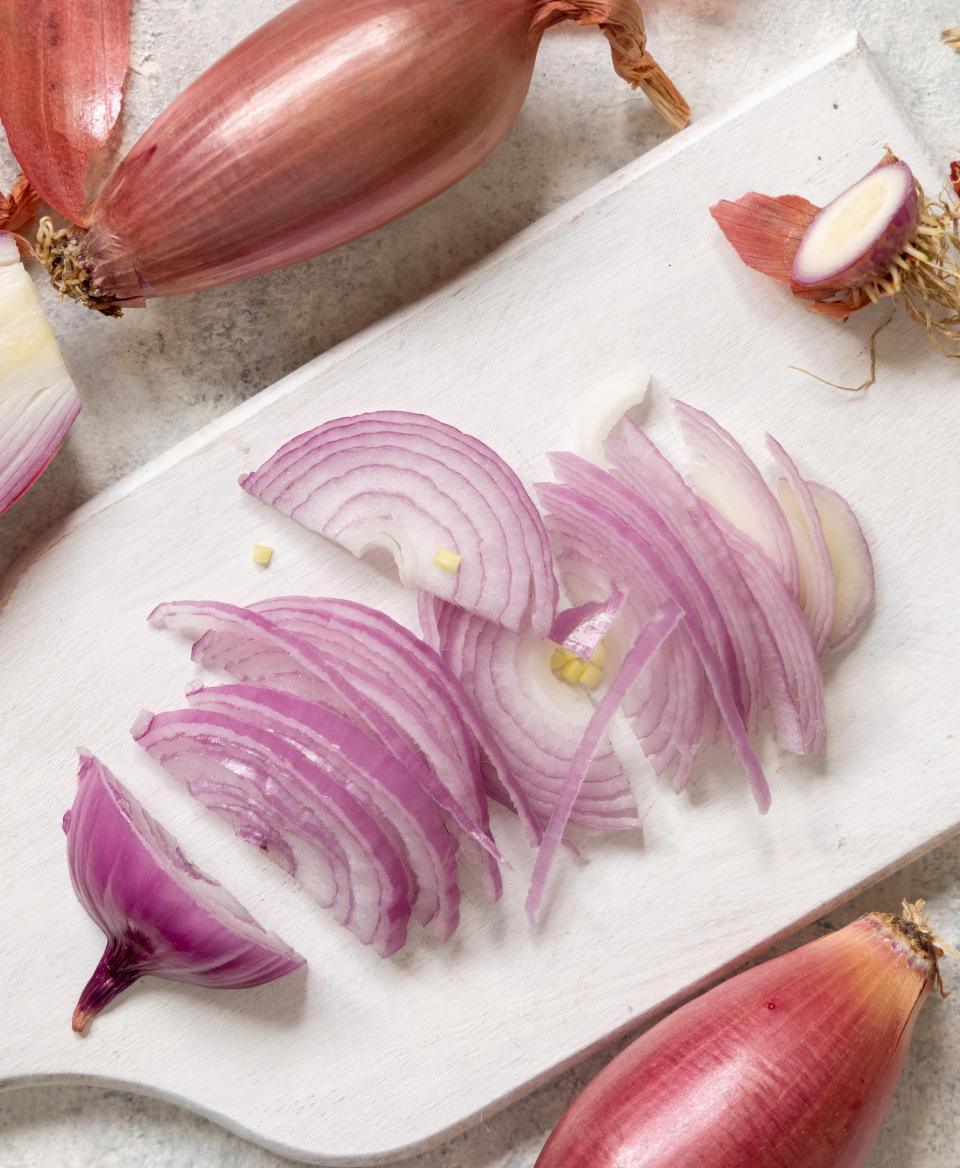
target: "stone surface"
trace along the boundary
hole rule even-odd
[[[121,476],[315,355],[465,269],[524,226],[662,140],[667,132],[642,97],[631,93],[611,72],[605,47],[594,30],[561,27],[547,34],[529,97],[515,128],[493,157],[456,188],[396,224],[316,261],[248,283],[151,306],[115,322],[95,318],[43,291],[53,325],[85,402],[84,411],[50,470],[0,521],[0,574],[43,529]],[[957,7],[939,0],[909,7],[889,0],[797,0],[651,0],[645,7],[652,50],[690,101],[696,118],[722,110],[796,60],[823,48],[851,27],[858,27],[919,131],[946,166],[958,146],[955,123],[960,59],[940,43],[939,30],[960,20]],[[0,1094],[0,1167],[113,1165],[278,1168],[285,1161],[170,1104],[97,1088],[28,1086]],[[133,65],[123,137],[127,144],[187,81],[237,39],[281,7],[280,0],[182,0],[176,5],[140,0],[135,7]],[[931,999],[920,1016],[908,1064],[869,1168],[956,1168],[960,1131],[957,1079],[960,1019],[953,1000]],[[611,1055],[608,1050],[442,1147],[406,1163],[417,1168],[530,1168],[546,1134],[576,1091]],[[902,896],[925,897],[942,934],[960,939],[960,842],[954,839],[790,939],[794,945],[872,908],[893,909]],[[15,173],[11,158],[0,149],[0,189]],[[948,989],[960,985],[960,969],[944,967]]]

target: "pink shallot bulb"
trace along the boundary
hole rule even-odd
[[[921,903],[903,906],[903,916],[870,913],[831,934],[739,974],[678,1009],[627,1047],[581,1093],[556,1126],[536,1163],[536,1168],[799,1168],[856,1168],[863,1163],[883,1120],[907,1052],[915,1019],[932,985],[941,986],[937,962],[943,952],[928,925]]]
[[[688,107],[647,51],[639,0],[351,0],[298,0],[225,55],[169,105],[118,166],[83,219],[87,234],[67,231],[55,249],[60,290],[103,310],[153,297],[197,291],[271,271],[333,249],[412,210],[460,180],[488,156],[510,128],[525,98],[542,33],[564,19],[599,26],[609,39],[616,72],[647,93],[677,128],[685,122]]]

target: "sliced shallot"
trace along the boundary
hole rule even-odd
[[[888,152],[878,165],[823,208],[794,195],[774,197],[751,192],[733,201],[723,200],[711,207],[712,216],[745,264],[789,286],[794,296],[807,301],[808,310],[841,319],[885,297],[900,297],[912,319],[926,329],[931,340],[946,356],[960,356],[951,342],[960,342],[960,266],[957,261],[960,204],[945,192],[938,200],[927,197],[908,166]]]
[[[473,699],[541,826],[548,822],[594,709],[585,690],[577,690],[557,679],[549,666],[554,644],[528,634],[518,634],[433,597],[428,618],[439,651]],[[636,803],[620,763],[607,741],[591,754],[590,764],[568,818],[571,824],[593,830],[627,829],[639,827]],[[490,794],[504,802],[505,795],[491,782]]]
[[[105,312],[154,297],[198,291],[278,269],[344,244],[416,208],[463,178],[493,151],[513,123],[524,102],[543,32],[563,20],[599,26],[609,41],[615,70],[633,86],[641,86],[676,128],[685,122],[688,107],[648,52],[639,0],[306,0],[298,0],[235,46],[177,97],[139,139],[106,182],[83,220],[86,231],[65,228],[50,240],[44,255],[61,291]],[[85,9],[93,3],[59,0],[60,8]]]
[[[230,823],[239,837],[253,844],[303,885],[319,903],[332,910],[336,919],[384,957],[405,944],[412,900],[417,893],[408,857],[400,854],[379,820],[351,791],[334,770],[288,740],[234,716],[203,708],[140,714],[132,730],[135,740],[197,799]],[[456,903],[445,903],[442,930],[456,927]]]
[[[171,836],[100,761],[86,751],[80,752],[77,796],[64,818],[71,881],[82,905],[107,936],[108,944],[95,972],[83,990],[73,1016],[73,1029],[80,1033],[107,1004],[140,977],[147,975],[212,987],[243,988],[264,984],[303,965],[305,961],[277,936],[264,930],[226,889],[187,860]]]
[[[422,415],[397,411],[380,411],[330,421],[287,442],[257,470],[242,477],[242,488],[359,556],[375,548],[385,549],[395,558],[401,581],[409,587],[425,590],[517,631],[529,627],[536,636],[548,635],[558,596],[546,534],[536,508],[516,473],[485,444],[451,426]]]
[[[536,859],[526,902],[526,910],[531,923],[535,922],[543,896],[551,862],[562,841],[567,824],[591,762],[627,693],[651,659],[682,618],[681,609],[669,600],[641,633],[626,654],[616,675],[597,704],[570,764],[570,768],[557,798]]]

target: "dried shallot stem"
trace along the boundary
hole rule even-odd
[[[911,903],[903,899],[900,914],[870,913],[868,918],[878,923],[885,932],[903,944],[906,950],[915,954],[922,963],[929,963],[931,970],[931,979],[943,997],[946,997],[938,964],[945,952],[960,961],[960,952],[935,932],[930,925],[929,914],[924,912],[925,901],[921,899]]]
[[[75,228],[55,229],[51,219],[45,216],[38,223],[36,242],[37,256],[47,269],[51,284],[58,292],[61,300],[73,299],[107,316],[117,317],[122,315],[122,310],[115,299],[100,294],[94,285],[89,269],[83,261],[80,250],[80,242]]]
[[[960,26],[949,27],[941,31],[941,39],[944,44],[956,51],[960,52]]]
[[[614,67],[617,73],[635,88],[640,87],[658,111],[676,129],[684,128],[689,117],[689,105],[646,48],[646,34],[639,6],[627,0],[546,0],[538,12],[536,22],[547,26],[561,20],[572,20],[577,23],[598,25],[610,44]]]

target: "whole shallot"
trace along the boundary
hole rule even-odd
[[[905,1058],[916,1017],[931,987],[942,988],[938,966],[943,942],[932,933],[920,902],[903,905],[902,916],[871,912],[833,933],[741,973],[681,1007],[632,1043],[592,1080],[559,1121],[536,1163],[536,1168],[808,1168],[859,1168],[881,1125]]]
[[[43,225],[38,245],[59,290],[109,314],[149,298],[205,289],[277,269],[332,249],[408,212],[460,180],[490,154],[511,126],[524,101],[543,31],[562,20],[598,25],[609,40],[616,72],[646,93],[677,128],[687,119],[687,105],[648,53],[638,0],[351,0],[298,0],[231,50],[173,101],[123,159],[81,221],[84,230]]]

